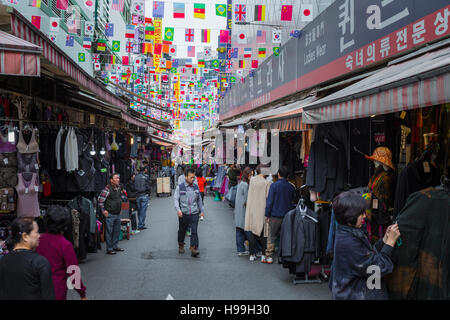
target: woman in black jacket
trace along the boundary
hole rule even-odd
[[[333,299],[358,300],[385,300],[389,298],[383,277],[393,271],[392,253],[400,232],[397,224],[389,226],[384,237],[372,246],[366,234],[362,229],[365,217],[365,211],[368,207],[367,202],[360,195],[350,192],[343,192],[333,200],[333,210],[338,223],[336,231],[333,262],[330,283]]]
[[[40,237],[37,224],[33,218],[16,218],[11,225],[11,232],[7,242],[8,250],[13,250],[0,260],[0,300],[4,299],[25,300],[54,300],[55,298],[51,267],[47,259],[38,254],[34,251],[39,244]]]

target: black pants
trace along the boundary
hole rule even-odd
[[[184,215],[180,218],[179,216],[179,220],[178,241],[180,243],[184,243],[186,232],[189,226],[191,227],[190,246],[198,248],[199,244],[197,230],[199,219],[199,214],[188,215],[182,214]]]
[[[249,238],[249,250],[251,255],[256,255],[257,251],[261,251],[264,256],[266,249],[266,239],[268,238],[263,237],[264,231],[264,229],[259,237],[251,232],[248,232]]]
[[[132,230],[137,230],[137,218],[136,220],[137,205],[136,201],[130,201],[129,214],[130,217]]]
[[[203,205],[204,203],[204,198],[205,192],[200,192],[202,201]]]

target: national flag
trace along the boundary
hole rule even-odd
[[[205,19],[205,4],[198,3],[194,3],[194,18]]]
[[[187,56],[190,57],[195,57],[195,52],[196,54],[195,47],[196,46],[188,46]]]
[[[78,62],[85,62],[85,53],[78,53]]]
[[[164,40],[167,41],[173,41],[174,39],[174,28],[166,27],[165,29],[164,36]]]
[[[48,36],[50,40],[54,43],[58,42],[57,41],[57,34],[52,33],[51,32]]]
[[[112,0],[112,3],[111,8],[114,10],[122,12],[123,10],[124,4],[124,0]]]
[[[134,39],[135,37],[135,26],[133,25],[126,25],[125,38],[130,39]]]
[[[154,1],[153,4],[153,17],[156,18],[163,18],[164,16],[164,2],[162,1]]]
[[[143,46],[142,53],[153,53],[152,50],[152,43],[147,43],[145,42],[141,45]]]
[[[226,10],[227,5],[225,4],[216,4],[216,16],[220,16],[225,17],[227,16],[227,8]]]
[[[237,59],[238,57],[238,48],[233,48],[229,50],[228,57],[230,59]]]
[[[266,48],[259,48],[258,51],[258,57],[261,58],[265,58],[266,56]]]
[[[101,66],[100,63],[96,62],[98,63],[94,63],[94,70],[97,71],[101,70]]]
[[[116,56],[115,55],[111,55],[110,58],[110,64],[116,64]]]
[[[72,36],[68,35],[66,38],[66,46],[68,46],[73,47],[74,45],[74,36]]]
[[[253,69],[257,69],[258,67],[258,60],[252,60],[252,67]]]
[[[68,33],[70,33],[77,34],[79,23],[80,25],[80,20],[72,19],[67,19],[66,25],[68,29]]]
[[[145,4],[143,0],[133,0],[131,6],[131,10],[130,10],[132,15],[141,16],[145,15],[144,14],[145,8]]]
[[[252,56],[252,48],[244,48],[244,58],[251,58]]]
[[[41,0],[30,0],[29,3],[30,6],[38,8],[41,8]]]
[[[290,35],[292,37],[296,38],[300,38],[301,36],[301,30],[291,30]]]
[[[91,11],[93,11],[95,9],[95,5],[94,0],[83,0],[83,1],[85,8]]]
[[[133,43],[131,41],[127,41],[126,50],[128,53],[131,53],[133,48]]]
[[[230,83],[235,83],[236,81],[236,77],[235,76],[231,76],[230,79]]]
[[[313,5],[309,4],[302,4],[301,7],[302,21],[304,22],[308,22],[313,21],[314,17],[313,10]]]
[[[257,32],[256,43],[266,43],[266,31],[262,30],[258,30]]]
[[[281,11],[281,21],[290,21],[292,20],[293,6],[291,5],[283,5]]]
[[[56,0],[56,8],[62,10],[67,10],[68,8],[68,2],[70,1],[66,0]]]
[[[112,23],[107,23],[105,29],[105,35],[108,37],[113,37],[114,35],[114,24]]]
[[[98,54],[92,54],[92,61],[95,63],[99,63],[100,55]]]
[[[281,31],[272,31],[272,43],[281,43]]]
[[[38,29],[40,29],[41,25],[41,16],[32,16],[32,17],[31,21],[34,26]]]
[[[204,43],[210,43],[210,30],[208,29],[202,29],[201,32],[201,42]]]
[[[154,38],[154,30],[155,30],[154,26],[146,26],[145,29],[145,40],[153,40]]]
[[[193,42],[194,40],[194,29],[188,28],[186,29],[185,30],[185,41],[188,42]]]
[[[154,44],[154,50],[153,54],[157,55],[161,55],[162,53],[162,44]]]
[[[210,58],[212,54],[212,50],[211,47],[204,47],[204,57],[206,58]]]
[[[83,48],[87,49],[91,49],[91,45],[92,39],[89,37],[84,37],[83,44]]]
[[[238,37],[237,42],[240,44],[246,44],[247,42],[247,35],[245,31],[242,31],[238,33]]]
[[[97,42],[97,51],[105,51],[106,49],[106,40],[104,39],[98,39]]]
[[[185,17],[185,5],[184,3],[180,3],[174,2],[173,5],[173,18],[177,18],[184,19]]]
[[[245,69],[245,60],[239,60],[239,68],[241,69]]]
[[[122,56],[122,65],[127,66],[129,65],[129,56]]]
[[[255,5],[255,11],[254,20],[257,21],[265,21],[265,5]]]
[[[273,52],[274,56],[279,56],[280,52],[280,47],[273,47]]]
[[[54,17],[50,17],[50,26],[49,31],[52,32],[59,32],[60,26],[60,18]]]
[[[246,20],[246,15],[247,11],[246,9],[246,5],[242,4],[236,4],[235,7],[235,21],[241,22],[245,22]]]
[[[120,41],[114,40],[112,42],[112,51],[115,52],[119,52],[120,50]]]
[[[219,43],[227,43],[231,42],[229,40],[229,30],[220,30]]]
[[[86,22],[85,20],[85,36],[90,36],[91,38],[94,34],[94,23],[90,22]]]
[[[233,61],[231,60],[227,60],[227,69],[230,70],[233,68]]]
[[[177,45],[170,45],[169,48],[169,54],[172,56],[176,56],[176,51],[177,53],[176,46]]]
[[[198,60],[198,67],[201,68],[205,68],[205,60]]]

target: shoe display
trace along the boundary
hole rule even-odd
[[[242,251],[244,252],[239,252],[237,253],[239,257],[240,256],[245,256],[249,255],[249,251]]]
[[[258,258],[254,255],[250,255],[249,260],[250,261],[254,261]]]

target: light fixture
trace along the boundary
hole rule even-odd
[[[130,142],[132,146],[134,143],[134,137],[131,137],[131,142]]]
[[[377,115],[374,115],[376,114],[372,115],[369,117],[373,118]]]
[[[103,146],[101,150],[100,149],[100,154],[103,155],[107,154],[106,153],[105,149],[104,148]]]
[[[94,146],[93,144],[90,152],[90,155],[94,156],[96,153],[95,148],[94,150]]]
[[[15,133],[14,129],[11,124],[8,129],[8,142],[13,143],[15,142]]]

